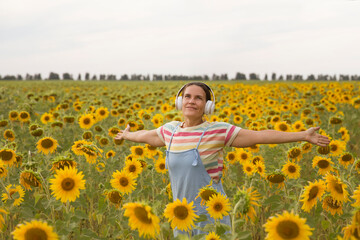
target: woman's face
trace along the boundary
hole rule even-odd
[[[203,115],[206,102],[206,94],[204,90],[200,87],[196,85],[189,85],[184,91],[182,97],[182,110],[184,117],[192,118],[196,119],[197,118],[202,118]]]

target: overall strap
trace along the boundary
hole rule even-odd
[[[198,148],[205,133],[210,126],[210,125],[206,127],[202,134],[196,147],[197,150]]]
[[[169,142],[168,151],[170,151],[170,149],[172,141],[174,134],[176,131],[178,127],[181,123],[180,121],[176,126],[172,133],[171,138]]]

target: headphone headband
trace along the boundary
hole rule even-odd
[[[188,83],[182,86],[178,92],[176,96],[176,98],[178,98],[180,94],[186,86],[192,83],[199,83],[197,82],[192,82]],[[207,84],[200,82],[198,82],[205,85],[210,91],[212,95],[214,104],[215,104],[215,96],[212,90]],[[194,84],[192,85],[199,86],[195,84]]]

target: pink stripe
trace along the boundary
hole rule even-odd
[[[199,140],[199,138],[182,139],[174,138],[173,137],[173,141],[172,139],[173,144],[177,144],[186,143],[196,142],[196,144]],[[210,141],[217,141],[222,142],[223,138],[224,137],[213,137],[207,138],[203,137],[201,142],[204,143],[206,143]],[[172,137],[167,137],[166,139],[170,140],[171,138]]]
[[[206,155],[210,155],[219,151],[220,150],[210,150],[206,151],[199,151],[199,152],[201,156]]]
[[[180,133],[175,133],[176,136],[201,136],[202,134],[202,132],[178,132]],[[226,133],[226,129],[217,129],[219,130],[214,130],[205,132],[205,136],[207,135],[223,133]],[[165,134],[169,136],[173,135],[172,134],[172,132],[165,130],[164,129]]]
[[[216,173],[221,171],[221,167],[217,167],[219,168],[211,169],[207,170],[208,173]]]
[[[232,134],[234,131],[236,127],[234,126],[232,126],[227,136],[226,135],[225,144],[226,145],[230,138],[231,138]]]
[[[165,139],[164,132],[164,127],[162,126],[160,130],[160,132],[162,135],[163,139]]]

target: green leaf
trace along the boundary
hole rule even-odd
[[[207,215],[203,214],[199,215],[199,218],[196,219],[198,220],[194,221],[196,223],[206,221],[208,220]]]
[[[329,228],[330,223],[328,221],[322,220],[321,223],[323,229],[325,230]]]

